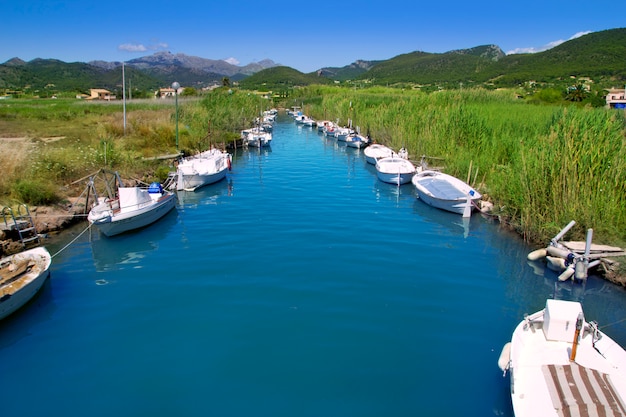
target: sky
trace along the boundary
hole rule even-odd
[[[359,60],[384,60],[415,51],[438,53],[490,44],[498,45],[505,53],[538,52],[590,32],[626,27],[623,5],[620,1],[592,0],[461,1],[385,0],[286,1],[144,0],[0,0],[0,64],[15,57],[28,61],[38,58],[60,60],[66,62],[125,61],[165,51],[210,59],[222,59],[241,66],[267,59],[306,73],[325,67],[342,67]]]

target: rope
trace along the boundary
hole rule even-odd
[[[618,324],[622,322],[626,321],[626,317],[618,321],[601,326],[600,328],[604,329],[604,328]]]
[[[89,224],[85,229],[70,242],[57,252],[50,257],[54,258],[54,257],[59,254],[67,248],[72,244],[79,238],[88,230],[91,228],[91,224]]]

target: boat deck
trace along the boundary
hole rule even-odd
[[[425,177],[419,180],[420,184],[430,192],[431,194],[443,199],[448,200],[462,199],[466,198],[466,194],[465,194],[457,188],[453,186],[450,182],[435,176],[436,177]]]
[[[560,417],[577,416],[611,416],[622,417],[626,416],[626,407],[613,385],[609,375],[602,373],[597,370],[584,367],[574,363],[564,365],[543,365],[542,369],[554,408]]]

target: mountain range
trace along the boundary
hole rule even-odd
[[[481,85],[512,86],[532,80],[547,83],[571,77],[584,77],[599,78],[622,85],[626,77],[626,29],[620,28],[587,34],[540,53],[507,55],[496,45],[486,45],[440,53],[416,51],[377,61],[359,60],[343,67],[325,67],[308,74],[280,65],[269,59],[242,66],[235,65],[223,60],[213,60],[179,53],[161,52],[124,62],[125,76],[135,90],[153,90],[171,85],[174,80],[186,87],[202,88],[214,84],[221,84],[224,78],[248,88],[272,89],[319,83],[331,83],[352,80],[381,85],[434,85],[438,86]],[[121,90],[122,80],[121,62],[92,61],[87,63],[67,63],[53,59],[36,59],[28,62],[14,58],[0,65],[0,88],[7,90],[32,90],[51,89],[59,91],[86,91],[91,88],[105,88],[115,92]]]

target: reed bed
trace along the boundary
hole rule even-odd
[[[122,102],[89,102],[67,99],[54,100],[14,100],[0,103],[0,130],[4,139],[0,139],[0,165],[3,175],[0,181],[0,203],[11,206],[20,203],[35,205],[54,204],[77,192],[81,192],[86,184],[75,182],[103,168],[118,171],[123,178],[140,180],[146,182],[156,180],[163,181],[172,168],[171,161],[153,160],[157,156],[176,153],[176,109],[174,100],[134,100],[126,104],[126,119]],[[251,93],[220,89],[202,98],[178,97],[179,149],[189,154],[204,150],[219,143],[224,146],[239,137],[239,131],[252,125],[254,118],[269,106],[267,101]]]
[[[437,158],[426,159],[431,165],[440,165],[447,173],[469,181],[494,203],[496,215],[510,223],[530,242],[546,241],[573,219],[578,223],[568,236],[583,240],[588,228],[594,229],[594,241],[623,245],[626,241],[626,161],[624,112],[575,106],[531,105],[520,99],[512,92],[477,90],[444,91],[430,94],[410,90],[402,91],[387,89],[341,90],[330,87],[317,87],[303,92],[300,103],[316,119],[338,120],[346,126],[349,120],[375,140],[395,148],[406,147],[414,162],[419,162],[422,155]]]

